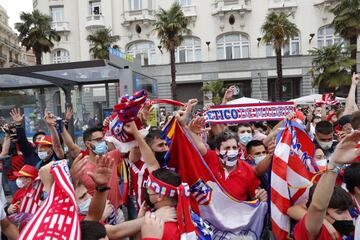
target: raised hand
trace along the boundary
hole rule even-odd
[[[103,127],[105,127],[109,126],[111,121],[111,117],[106,117],[103,122]]]
[[[148,211],[145,215],[144,223],[141,228],[141,235],[143,239],[147,238],[152,239],[162,239],[163,234],[164,230],[164,223],[162,219],[156,216],[156,215],[149,212]]]
[[[357,74],[353,73],[352,78],[352,83],[353,85],[357,85],[360,79],[360,75],[358,72]]]
[[[354,132],[350,134],[345,136],[338,145],[337,145],[335,150],[331,157],[330,162],[333,163],[341,165],[348,163],[351,163],[356,157],[360,156],[360,148],[356,148],[357,145],[360,140],[360,131],[356,130]]]
[[[67,107],[66,110],[64,117],[66,121],[70,121],[72,119],[73,115],[73,111],[71,107]]]
[[[133,135],[135,135],[138,131],[137,127],[134,121],[130,121],[132,122],[129,122],[125,124],[124,125],[123,127],[124,131],[125,131],[130,134]]]
[[[197,134],[203,133],[204,132],[210,129],[207,129],[203,128],[205,125],[205,119],[202,117],[196,117],[196,118],[191,120],[189,124],[189,129],[193,132]]]
[[[50,112],[46,110],[45,111],[45,115],[43,119],[45,123],[49,126],[55,127],[56,125],[56,119],[55,115]]]
[[[113,169],[114,160],[108,156],[104,155],[100,156],[96,156],[96,168],[95,172],[89,172],[87,173],[92,179],[97,186],[106,186],[109,182],[112,175]]]
[[[83,155],[81,152],[74,160],[71,166],[70,171],[70,175],[72,179],[74,186],[76,187],[77,184],[80,178],[80,177],[84,171],[86,163],[88,162],[88,157],[83,157]]]
[[[24,117],[24,114],[21,114],[20,110],[19,108],[15,108],[10,111],[10,115],[15,123],[18,125],[21,125],[23,121]]]
[[[235,86],[233,86],[235,85],[231,86],[227,89],[225,93],[224,98],[225,99],[227,100],[232,98],[234,94],[235,90]]]

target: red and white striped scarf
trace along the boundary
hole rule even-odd
[[[310,172],[317,172],[317,166],[313,159],[314,150],[314,146],[310,139],[304,130],[303,127],[294,121],[286,121],[284,130],[278,135],[277,144],[275,150],[272,164],[271,179],[271,206],[272,228],[276,239],[279,240],[288,239],[290,230],[290,219],[287,213],[288,208],[294,204],[298,204],[308,198],[308,188],[312,185]]]
[[[337,101],[333,93],[326,93],[322,94],[322,100],[316,100],[316,105],[323,105],[321,104],[330,105],[335,105],[339,104],[339,103],[338,99]]]
[[[49,196],[40,208],[36,212],[34,216],[31,220],[25,227],[18,239],[20,240],[35,239],[39,240],[44,239],[81,239],[80,235],[80,227],[75,199],[75,194],[66,160],[61,160],[54,163],[50,171],[53,176],[54,180]]]

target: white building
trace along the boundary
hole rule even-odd
[[[14,67],[27,65],[32,64],[32,59],[33,55],[32,52],[26,52],[25,49],[21,48],[17,39],[17,35],[11,28],[8,23],[8,18],[7,11],[0,4],[0,68],[7,67]]]
[[[187,36],[181,47],[176,52],[177,69],[178,99],[183,100],[193,97],[203,100],[203,94],[200,89],[205,81],[221,80],[225,81],[226,85],[237,84],[239,91],[238,95],[266,99],[274,99],[275,95],[276,63],[273,49],[262,42],[260,29],[269,11],[285,11],[294,13],[290,19],[296,24],[300,31],[299,36],[291,40],[288,46],[283,49],[284,98],[289,99],[317,92],[318,90],[312,88],[312,80],[309,71],[311,59],[308,55],[308,50],[317,47],[321,47],[342,41],[329,25],[334,17],[327,11],[337,0],[178,0],[183,7],[184,14],[191,19],[190,28],[192,32],[191,36]],[[169,53],[160,45],[152,26],[155,11],[161,7],[167,10],[174,0],[33,0],[34,8],[52,16],[54,28],[62,34],[62,40],[56,44],[52,53],[45,56],[45,63],[55,63],[86,60],[91,59],[89,52],[89,45],[85,38],[98,28],[111,27],[113,35],[120,35],[120,40],[118,44],[122,50],[135,55],[140,55],[144,66],[144,72],[158,80],[158,97],[168,99],[171,95],[170,86],[171,82],[169,60]]]

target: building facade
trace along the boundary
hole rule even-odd
[[[180,47],[176,50],[177,72],[177,92],[179,100],[185,100],[189,98],[196,97],[203,103],[211,100],[211,96],[202,93],[201,88],[206,81],[224,80],[226,86],[237,85],[237,96],[252,97],[267,100],[276,100],[276,62],[274,50],[262,42],[261,27],[269,11],[285,11],[292,14],[290,20],[296,24],[300,31],[299,35],[289,41],[283,50],[283,95],[286,100],[318,92],[318,89],[312,87],[312,78],[309,72],[311,65],[311,58],[308,54],[308,50],[330,45],[342,41],[330,25],[333,17],[329,10],[337,0],[177,0],[182,6],[185,14],[190,20],[191,35],[187,36]],[[87,36],[98,29],[108,27],[112,29],[112,34],[121,36],[118,44],[122,51],[141,57],[144,72],[158,80],[158,98],[171,98],[170,79],[169,53],[160,44],[152,25],[155,20],[155,13],[160,7],[167,9],[175,1],[151,0],[33,0],[34,9],[38,9],[42,12],[51,15],[53,19],[53,26],[62,36],[62,41],[56,43],[52,53],[44,56],[44,63],[55,63],[86,60],[91,59],[89,52],[89,44],[86,40]]]
[[[6,10],[0,5],[0,68],[10,67],[14,67],[27,65],[31,65],[32,61],[31,55],[32,56],[34,55],[30,52],[26,52],[19,44],[16,33],[11,28],[8,23],[8,16]]]

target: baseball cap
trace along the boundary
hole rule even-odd
[[[38,176],[38,172],[36,168],[30,165],[25,165],[18,171],[14,171],[13,175],[14,174],[17,177],[29,177],[33,179],[34,179]]]
[[[47,136],[42,137],[41,140],[35,142],[36,145],[52,145],[52,141],[51,136],[45,135]]]

